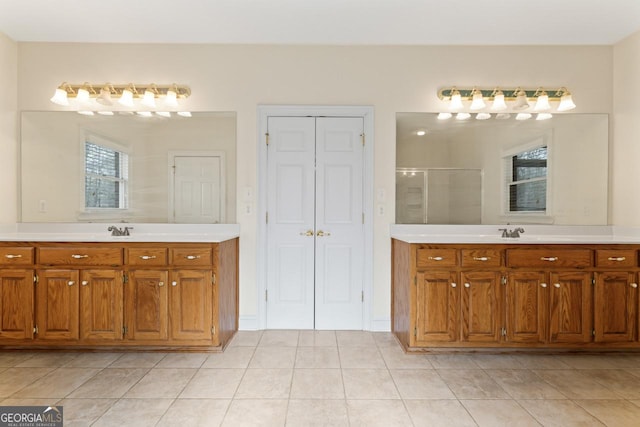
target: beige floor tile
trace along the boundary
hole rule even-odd
[[[297,368],[340,368],[340,360],[337,347],[298,347],[296,355],[295,366]]]
[[[637,427],[640,423],[640,408],[632,403],[624,400],[579,400],[575,402],[607,426],[624,427]]]
[[[413,426],[408,413],[402,401],[398,400],[347,400],[347,407],[351,427],[392,427]]]
[[[198,398],[209,399],[232,398],[237,390],[245,370],[243,369],[200,369],[191,379],[178,398]]]
[[[216,353],[209,355],[201,367],[204,368],[246,368],[253,355],[255,348],[253,347],[242,347],[227,347],[223,353]]]
[[[403,399],[454,399],[455,397],[451,390],[441,378],[436,371],[432,369],[426,370],[390,370],[393,379],[400,394]]]
[[[431,369],[432,366],[427,356],[420,354],[407,354],[397,345],[394,347],[380,347],[379,350],[382,355],[386,365],[390,369]]]
[[[296,400],[292,399],[289,403],[286,421],[286,427],[324,427],[328,426],[335,427],[345,427],[349,426],[349,420],[347,412],[346,400],[320,400],[316,399],[310,400]]]
[[[154,367],[159,368],[200,368],[208,356],[206,353],[169,353]]]
[[[63,407],[63,421],[65,427],[82,427],[89,426],[101,417],[117,400],[115,399],[102,399],[98,398],[94,399],[87,398],[77,399],[72,399],[69,398],[61,400],[58,405]]]
[[[344,386],[347,399],[399,399],[400,397],[389,371],[385,369],[342,369]]]
[[[293,377],[290,396],[293,399],[345,399],[344,388],[342,378],[342,373],[340,369],[295,369],[293,373]]]
[[[222,422],[230,404],[231,400],[219,399],[176,399],[160,420],[157,426],[168,427],[174,427],[178,426],[185,427],[219,426]]]
[[[260,331],[238,331],[233,338],[229,344],[229,347],[242,346],[246,346],[253,347],[257,346],[262,336],[263,331],[259,330]]]
[[[16,367],[61,367],[71,362],[74,358],[78,357],[79,353],[60,353],[56,352],[48,353],[36,353],[31,357],[16,365]]]
[[[293,369],[247,369],[238,389],[236,393],[235,397],[241,399],[285,399],[289,397]]]
[[[619,369],[595,369],[587,371],[590,376],[604,386],[618,394],[625,399],[629,400],[634,399],[640,399],[640,379],[627,370]]]
[[[342,347],[345,346],[353,346],[358,347],[375,346],[376,344],[372,333],[367,331],[336,331],[336,335],[338,346]]]
[[[533,370],[537,375],[550,384],[570,399],[617,399],[621,397],[595,380],[590,374],[590,370]]]
[[[122,356],[111,364],[109,368],[153,368],[161,360],[166,356],[166,353],[151,353],[153,352],[143,353],[136,352],[134,353],[127,353]]]
[[[11,368],[0,373],[0,398],[7,398],[16,392],[48,374],[56,368]]]
[[[515,401],[511,400],[479,400],[463,400],[462,403],[469,412],[479,427],[512,427],[516,426],[523,427],[534,426],[538,427],[541,425]]]
[[[84,368],[58,368],[15,393],[12,397],[23,398],[63,398],[73,391],[100,371],[96,369]]]
[[[288,402],[286,399],[244,399],[240,400],[233,400],[230,405],[222,424],[223,427],[257,427],[261,426],[270,427],[280,427],[285,425]]]
[[[438,370],[439,374],[458,399],[506,399],[510,397],[501,387],[482,370]]]
[[[104,369],[98,373],[79,387],[68,396],[70,398],[120,398],[143,377],[147,374],[148,368],[110,368]]]
[[[389,332],[373,332],[372,334],[376,345],[380,348],[388,347],[399,348],[399,345],[393,333]]]
[[[0,354],[0,367],[13,367],[17,365],[26,361],[34,356],[34,353],[18,351],[2,351]]]
[[[116,360],[122,356],[122,353],[80,353],[78,356],[69,361],[69,362],[63,366],[67,368],[71,367],[94,368],[104,368],[109,366]]]
[[[45,406],[43,405],[51,406],[55,405],[62,399],[52,398],[10,398],[3,400],[0,404],[4,406]]]
[[[635,405],[640,407],[640,399],[636,400],[635,398],[634,400],[630,400],[631,403],[635,404]]]
[[[486,370],[485,372],[505,390],[513,399],[565,399],[565,396],[552,386],[530,370]]]
[[[603,355],[566,354],[568,355],[558,355],[557,358],[572,368],[577,369],[611,369],[638,368],[637,359],[624,355],[611,354]]]
[[[293,368],[294,366],[296,355],[297,347],[257,347],[248,366],[251,369],[259,368],[263,369],[268,368]]]
[[[124,397],[129,398],[174,398],[178,396],[197,371],[196,369],[186,369],[170,368],[164,369],[156,368],[151,370],[136,384],[126,393]]]
[[[173,402],[173,399],[154,398],[152,399],[142,399],[136,398],[134,399],[121,399],[111,406],[109,410],[94,423],[92,427],[111,427],[115,426],[122,427],[138,427],[155,426],[162,416]]]
[[[374,347],[340,347],[339,350],[340,363],[342,368],[358,368],[381,369],[386,368],[386,365],[377,347],[373,346]]]
[[[263,332],[263,333],[258,346],[263,347],[297,347],[299,335],[299,331],[293,330],[267,330]]]
[[[298,347],[333,347],[337,346],[337,343],[335,331],[300,331],[298,343]]]
[[[563,361],[552,355],[542,355],[522,354],[517,356],[521,364],[527,369],[569,369],[570,367],[565,363]],[[502,367],[497,369],[503,369]]]
[[[449,399],[445,400],[405,400],[405,404],[410,416],[413,421],[415,427],[475,427],[476,424],[462,404],[457,399]]]
[[[425,356],[427,359],[435,369],[481,369],[474,360],[473,355],[461,354],[433,354]]]
[[[520,400],[519,404],[523,407],[543,425],[546,427],[591,427],[602,426],[604,425],[571,400]]]
[[[484,369],[526,369],[527,367],[522,359],[518,355],[502,354],[476,354],[472,356],[477,365]]]

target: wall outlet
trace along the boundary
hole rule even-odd
[[[38,211],[41,213],[46,213],[47,211],[47,204],[46,200],[40,200],[39,203],[38,207]]]

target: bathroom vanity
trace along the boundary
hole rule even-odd
[[[217,351],[226,346],[238,329],[238,225],[125,224],[133,228],[130,236],[112,236],[107,231],[107,224],[71,224],[66,226],[27,224],[20,224],[15,232],[0,234],[0,348],[194,350]]]
[[[640,349],[638,330],[640,319],[638,285],[640,273],[640,238],[625,230],[608,227],[585,227],[523,226],[527,231],[518,238],[502,237],[496,226],[392,226],[392,330],[405,350],[412,351],[430,348],[536,348],[563,349]]]

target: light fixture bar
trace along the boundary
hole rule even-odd
[[[454,91],[458,91],[462,99],[472,100],[474,93],[480,92],[485,99],[489,100],[493,100],[495,93],[495,87],[482,89],[483,88],[474,87],[462,88],[457,86],[444,88],[438,91],[438,98],[444,101],[450,101],[452,92]],[[517,97],[517,93],[521,90],[525,92],[525,96],[529,99],[534,100],[537,96],[537,92],[539,88],[532,89],[516,88],[504,88],[500,87],[500,89],[504,95],[504,101],[515,101]],[[545,88],[545,90],[548,94],[550,102],[560,102],[562,95],[570,92],[565,88]]]
[[[129,83],[123,84],[113,84],[109,83],[95,84],[84,83],[80,84],[70,84],[65,82],[58,87],[58,90],[64,90],[67,94],[67,98],[71,99],[78,97],[78,91],[87,87],[96,88],[104,88],[108,89],[112,98],[120,98],[124,91],[133,87],[136,89],[135,98],[143,99],[145,91],[154,92],[157,98],[162,98],[166,97],[168,92],[174,92],[177,99],[183,99],[191,96],[191,91],[189,87],[183,85],[173,84],[162,85],[150,84],[133,84]],[[97,91],[93,90],[89,94],[90,98],[97,98],[101,95]]]

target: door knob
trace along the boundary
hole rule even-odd
[[[330,233],[329,232],[325,232],[322,230],[320,230],[316,233],[318,237],[329,236],[330,236]]]
[[[300,235],[302,236],[306,236],[310,237],[314,235],[314,234],[313,230],[308,230],[305,232],[301,232]]]

